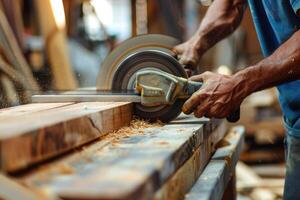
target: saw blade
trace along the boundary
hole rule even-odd
[[[180,42],[176,39],[169,36],[157,34],[149,34],[147,35],[143,35],[131,38],[123,42],[114,49],[106,58],[101,65],[98,75],[97,80],[97,89],[108,90],[112,89],[114,74],[118,69],[119,65],[124,59],[133,54],[139,52],[146,50],[158,50],[172,55],[172,48]]]

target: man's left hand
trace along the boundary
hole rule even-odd
[[[249,93],[247,89],[246,81],[242,78],[238,76],[230,76],[209,72],[205,72],[205,73],[191,77],[189,80],[196,81],[204,83],[202,87],[189,98],[185,103],[182,109],[185,114],[189,114],[193,112],[195,116],[199,118],[204,116],[210,118],[224,118],[228,116],[238,109],[240,105],[244,99]]]

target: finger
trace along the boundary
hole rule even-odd
[[[194,112],[194,116],[198,118],[200,118],[206,115],[207,110],[209,109],[210,105],[208,102],[204,102],[199,105],[197,107]]]
[[[210,107],[206,112],[204,116],[208,118],[212,118],[214,117],[218,118],[219,117],[220,107],[221,106],[215,105],[214,105]]]
[[[205,72],[201,74],[190,77],[189,80],[199,82],[205,82],[205,80],[209,79],[209,76],[210,78],[213,74],[212,72],[208,71]]]
[[[203,74],[198,74],[200,75],[195,75],[190,77],[188,80],[198,82],[203,82]]]
[[[207,96],[207,95],[203,93],[199,90],[193,94],[185,103],[182,108],[182,111],[186,114],[191,114],[198,105],[203,101],[204,101]]]
[[[184,53],[183,52],[182,48],[178,47],[180,46],[175,46],[172,50],[171,55],[174,56]]]
[[[193,68],[195,67],[197,62],[195,58],[189,56],[183,55],[182,56],[179,61],[179,63],[186,66],[191,66],[189,67]]]

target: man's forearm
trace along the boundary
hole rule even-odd
[[[238,27],[241,22],[245,8],[247,3],[246,0],[215,0],[208,10],[200,26],[195,35],[197,38],[197,45],[199,54],[202,54],[217,43],[217,42],[221,40],[230,34]]]
[[[234,77],[238,80],[245,82],[246,90],[249,94],[253,92],[261,90],[278,85],[283,83],[292,81],[300,79],[300,30],[297,31],[271,55],[255,65],[247,68],[235,74]],[[300,87],[298,91],[294,92],[300,92]]]

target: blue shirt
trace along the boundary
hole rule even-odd
[[[300,0],[248,0],[254,23],[264,56],[268,56],[274,52],[279,46],[291,37],[293,33],[297,31],[300,27],[300,17],[295,14],[300,8]],[[285,125],[289,134],[300,138],[300,79],[277,86],[279,93],[279,99],[284,115]]]

